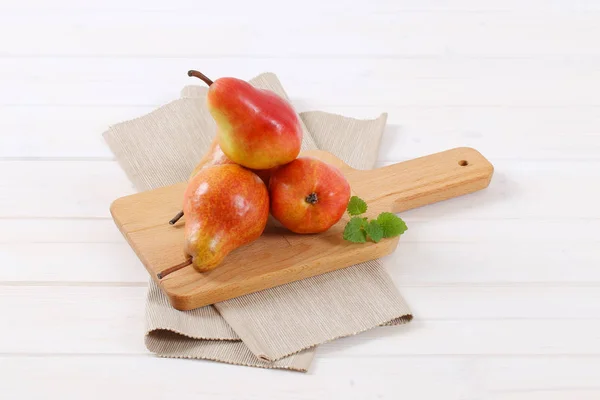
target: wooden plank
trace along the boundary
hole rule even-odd
[[[328,81],[308,79],[303,74],[297,74],[289,78],[281,77],[292,102],[306,105],[313,109],[320,109],[327,106],[362,105],[379,107],[383,109],[401,106],[463,106],[467,105],[488,106],[508,105],[525,107],[540,106],[550,107],[571,106],[599,106],[600,102],[595,95],[600,88],[598,73],[591,77],[568,76],[560,80],[520,77],[497,77],[492,81],[489,77],[440,79],[392,78],[388,80],[350,76],[348,80],[334,79]],[[43,82],[8,82],[3,85],[4,89],[0,95],[0,105],[69,105],[74,104],[90,106],[124,105],[147,106],[164,104],[178,98],[180,89],[196,81],[171,79],[150,86],[144,81],[125,82],[79,82],[75,81]],[[177,71],[169,71],[176,76],[185,75],[185,66]],[[242,75],[241,71],[234,71],[231,75],[250,78],[255,74]],[[277,71],[269,64],[265,64],[262,70]],[[210,75],[223,76],[222,72]],[[195,65],[188,63],[188,68]]]
[[[455,147],[466,146],[477,148],[492,159],[561,160],[583,159],[598,160],[600,152],[600,115],[598,107],[479,107],[473,106],[451,107],[386,107],[324,106],[323,110],[355,118],[375,118],[385,111],[389,114],[380,149],[380,160],[389,162],[409,159]],[[0,158],[94,158],[113,159],[113,155],[103,141],[101,135],[110,125],[147,114],[156,107],[152,106],[20,106],[0,108],[0,125],[5,133],[0,136]],[[317,97],[306,102],[296,102],[303,109],[316,108],[310,104]]]
[[[394,399],[400,392],[412,398],[423,396],[453,400],[464,399],[472,384],[472,379],[468,374],[468,359],[437,357],[433,358],[363,358],[355,360],[341,359],[320,359],[307,375],[282,371],[268,371],[204,361],[115,356],[107,357],[41,357],[0,358],[0,371],[4,377],[0,392],[2,398],[20,398],[24,391],[22,383],[25,378],[35,380],[36,384],[28,387],[25,392],[32,398],[42,398],[49,393],[65,399],[105,399],[110,397],[127,398],[162,399],[174,397],[212,399],[255,399],[259,392],[261,398],[291,398],[299,400],[328,397],[350,399]],[[436,375],[436,385],[430,385],[431,373]],[[198,385],[198,376],[210,378]],[[67,376],[69,380],[69,385],[62,384]],[[105,385],[97,385],[98,382],[111,382]],[[230,384],[233,376],[237,384]],[[96,386],[95,390],[89,391],[90,386]],[[161,382],[157,386],[148,382]]]
[[[493,284],[502,283],[600,283],[600,254],[596,251],[598,244],[596,232],[600,231],[600,220],[572,220],[536,221],[515,219],[503,220],[463,220],[458,222],[445,220],[418,220],[408,217],[409,230],[402,238],[395,252],[383,260],[394,280],[400,285]],[[148,278],[138,259],[111,220],[9,219],[1,221],[3,228],[0,232],[0,275],[0,281],[25,282],[111,282],[146,283]],[[555,232],[568,232],[570,234],[557,236]],[[85,260],[86,268],[80,267]]]
[[[188,77],[186,71],[191,68],[199,68],[211,77],[232,76],[249,79],[265,71],[276,72],[293,101],[315,108],[358,104],[385,108],[401,106],[465,105],[490,106],[506,105],[517,106],[552,106],[599,105],[596,94],[600,89],[600,70],[598,62],[593,58],[581,60],[559,60],[549,65],[547,60],[527,59],[517,61],[506,59],[497,60],[483,59],[476,63],[464,58],[421,58],[405,60],[394,59],[334,58],[313,59],[303,58],[128,58],[124,59],[67,57],[63,64],[51,58],[41,58],[24,70],[18,58],[8,58],[0,66],[0,81],[3,87],[0,97],[0,105],[150,105],[163,104],[178,97],[180,89],[185,85],[201,83]],[[154,77],[152,85],[148,85],[148,77]],[[8,79],[17,75],[18,79]]]
[[[490,218],[462,218],[449,215],[445,218],[429,217],[421,212],[425,208],[402,213],[410,223],[411,234],[403,235],[401,243],[468,243],[472,243],[506,246],[518,249],[520,244],[551,244],[555,246],[577,244],[593,244],[598,242],[599,238],[591,234],[600,222],[596,218],[568,220],[560,217],[536,218],[528,218],[527,214],[522,217]],[[568,234],[556,235],[560,231],[568,232]],[[494,225],[494,229],[489,229],[489,225]]]
[[[452,319],[480,320],[508,318],[533,320],[540,319],[553,319],[563,321],[568,324],[567,320],[580,319],[600,319],[600,289],[597,285],[581,286],[556,286],[516,285],[479,286],[459,285],[447,287],[423,287],[405,286],[401,284],[397,287],[410,306],[416,318],[425,320]]]
[[[0,304],[3,310],[4,323],[12,328],[3,330],[0,336],[4,342],[0,347],[0,353],[20,354],[41,353],[94,353],[145,354],[146,350],[143,342],[144,328],[144,298],[146,289],[142,287],[130,288],[126,287],[102,288],[80,287],[67,288],[63,287],[3,287],[0,291]]]
[[[499,248],[500,244],[472,243],[438,243],[429,241],[422,243],[401,243],[395,253],[383,259],[388,272],[399,285],[423,285],[521,283],[537,284],[561,282],[575,284],[583,283],[594,284],[600,283],[600,272],[596,266],[600,264],[600,256],[596,250],[599,244],[555,244],[526,243],[519,245],[508,244],[509,252]],[[0,281],[23,282],[105,282],[144,283],[149,279],[138,258],[124,241],[118,244],[106,243],[46,243],[0,244],[0,265],[4,266],[0,271]],[[80,262],[85,262],[86,267],[82,268]],[[90,230],[96,225],[90,225]]]
[[[406,326],[375,329],[356,336],[342,339],[320,346],[319,351],[324,357],[334,353],[347,356],[425,354],[434,355],[449,354],[538,355],[542,354],[565,355],[600,355],[600,327],[597,320],[574,320],[563,323],[555,320],[513,320],[425,321],[417,319]],[[573,332],[577,332],[577,339],[574,340]]]
[[[349,399],[394,399],[400,392],[411,398],[439,398],[454,400],[486,395],[490,398],[527,393],[545,392],[546,396],[553,396],[594,392],[599,377],[597,370],[598,357],[480,357],[476,358],[439,356],[386,358],[367,357],[351,360],[344,358],[321,358],[305,377],[292,373],[259,370],[202,361],[163,359],[141,356],[79,356],[75,357],[57,356],[33,356],[29,357],[0,357],[0,370],[5,378],[0,389],[3,398],[23,398],[23,380],[35,380],[36,384],[26,387],[29,398],[44,398],[49,392],[67,399],[87,398],[102,399],[114,396],[151,399],[161,399],[172,396],[215,398],[249,399],[248,395],[259,392],[263,398],[287,398],[292,391],[295,399],[312,399],[324,396],[342,396]],[[201,385],[197,385],[197,376],[211,376]],[[94,392],[88,389],[99,381],[112,383],[108,385],[96,385]],[[239,385],[229,385],[233,373]],[[432,373],[436,375],[436,385],[430,385]],[[147,382],[160,382],[160,385],[148,385]],[[61,384],[69,376],[69,385]]]
[[[149,278],[138,258],[128,245],[123,243],[28,243],[26,244],[0,244],[0,265],[4,265],[0,272],[0,281],[21,282],[70,282],[111,283],[115,284],[126,283],[137,283],[144,284]]]
[[[460,220],[460,230],[456,226],[457,222],[452,219],[435,219],[417,218],[407,212],[406,218],[410,231],[403,235],[399,246],[407,246],[407,251],[412,251],[409,246],[425,244],[426,248],[418,251],[426,251],[431,244],[462,245],[499,245],[520,251],[520,244],[531,246],[548,245],[560,249],[561,242],[564,246],[593,245],[598,242],[598,238],[592,234],[600,229],[600,222],[596,219],[585,220],[581,219],[567,220],[556,218],[531,220],[526,218],[492,219],[481,218]],[[7,229],[0,230],[0,244],[69,243],[125,243],[123,238],[112,220],[108,217],[104,219],[44,219],[31,219],[11,218],[2,220],[2,227]],[[561,237],[555,234],[559,229],[570,233]],[[496,229],[486,229],[490,224],[494,224]],[[463,251],[457,247],[456,251]]]
[[[515,15],[476,13],[454,14],[374,14],[341,16],[333,23],[329,15],[312,14],[309,22],[292,14],[275,19],[269,14],[256,15],[249,20],[245,15],[204,18],[203,12],[185,11],[168,20],[160,13],[142,13],[131,11],[116,14],[90,13],[73,18],[68,16],[62,18],[49,14],[3,14],[0,18],[0,35],[15,39],[3,42],[0,52],[3,56],[75,55],[130,56],[190,56],[199,55],[222,56],[240,55],[315,56],[345,56],[352,55],[387,56],[435,56],[452,54],[484,56],[504,56],[527,57],[559,54],[563,56],[598,55],[599,50],[595,38],[600,35],[597,13],[575,13],[571,14],[551,13],[542,18],[532,15]],[[191,49],[189,44],[190,38],[208,38],[213,40],[195,40]],[[228,35],[213,35],[215,31],[228,32]]]
[[[93,243],[124,244],[123,238],[113,221],[108,218],[102,219],[36,219],[14,218],[5,219],[1,222],[4,229],[0,230],[0,244],[17,245],[29,245],[39,243],[67,243],[71,244],[76,243],[82,244],[87,243]]]
[[[9,161],[0,161],[0,169],[5,175],[0,194],[0,217],[86,217],[90,218],[105,217],[109,216],[109,207],[112,201],[119,196],[133,193],[134,189],[116,162],[112,161],[61,161],[53,162],[35,161],[31,162]]]
[[[548,321],[579,320],[599,320],[600,301],[597,283],[586,286],[568,285],[484,285],[480,286],[464,285],[422,287],[399,285],[399,289],[410,305],[413,312],[418,320],[427,322],[446,321],[493,320],[520,320],[524,319]],[[146,296],[146,288],[142,286],[105,287],[92,285],[88,286],[78,285],[46,286],[10,285],[2,284],[4,302],[20,299],[27,295],[57,303],[68,301],[69,296],[80,301],[88,292],[95,303],[105,302],[107,310],[113,310],[113,304],[123,301],[127,304],[143,303]],[[125,315],[130,311],[125,310],[116,314]],[[65,311],[65,315],[69,315],[74,309]],[[117,319],[125,318],[115,315]],[[31,303],[37,303],[32,298]]]
[[[475,0],[457,0],[450,2],[435,0],[427,0],[416,3],[409,0],[379,0],[357,5],[349,4],[343,0],[335,0],[324,3],[317,0],[307,0],[304,7],[298,8],[297,13],[338,13],[343,14],[413,12],[488,12],[492,13],[509,12],[529,12],[538,14],[546,12],[583,12],[598,11],[600,7],[593,1],[576,2],[533,0],[524,1],[516,0],[507,0],[500,2],[483,2]],[[75,0],[59,0],[49,3],[42,0],[29,0],[25,3],[18,0],[5,0],[0,6],[1,10],[21,11],[31,13],[35,12],[60,11],[68,13],[87,11],[118,13],[125,11],[201,11],[208,16],[252,13],[259,9],[264,12],[269,11],[275,15],[288,9],[267,0],[256,0],[252,6],[244,1],[235,1],[224,4],[219,2],[203,5],[191,0],[176,0],[166,3],[157,0],[121,2],[117,0],[110,0],[95,4],[82,3]]]
[[[596,389],[587,390],[571,389],[567,389],[565,390],[548,391],[544,390],[531,390],[523,392],[518,392],[498,393],[489,398],[493,400],[569,400],[573,399],[584,400],[595,400],[599,398],[600,394],[600,390]]]
[[[500,249],[500,244],[493,245],[475,242],[469,243],[444,243],[427,242],[423,243],[401,243],[395,253],[383,259],[389,273],[399,286],[411,285],[486,284],[554,284],[558,283],[573,284],[600,284],[600,272],[596,266],[600,264],[600,256],[596,250],[599,244],[552,244],[542,245],[537,243],[505,246],[509,251]],[[90,243],[48,243],[0,244],[0,281],[61,283],[76,282],[124,283],[139,284],[147,282],[148,276],[137,257],[126,242],[116,244]],[[82,261],[87,267],[81,267]],[[96,225],[90,225],[90,230]]]
[[[498,79],[519,81],[529,79],[534,81],[547,80],[549,85],[557,84],[556,80],[590,79],[598,77],[600,60],[595,57],[553,57],[550,64],[548,57],[532,57],[520,58],[496,56],[492,58],[451,55],[444,55],[437,57],[422,57],[416,56],[401,58],[390,57],[382,58],[357,56],[339,57],[280,56],[214,57],[203,54],[198,56],[189,55],[175,58],[158,55],[154,57],[138,57],[66,56],[62,57],[42,56],[33,57],[35,62],[24,63],[21,57],[3,57],[3,62],[0,66],[0,82],[25,84],[46,83],[104,83],[140,84],[148,81],[149,77],[154,77],[153,85],[148,85],[146,90],[151,91],[173,84],[186,85],[193,81],[185,73],[192,67],[201,69],[213,79],[223,76],[237,76],[244,79],[249,79],[262,72],[271,71],[277,74],[286,85],[292,80],[301,79],[312,86],[318,83],[333,86],[336,82],[352,88],[338,88],[344,90],[348,89],[370,91],[366,84],[376,84],[378,89],[385,85],[394,85],[407,79],[418,80]],[[87,97],[92,97],[93,93],[88,93]]]
[[[30,385],[27,392],[33,399],[52,393],[66,399],[77,398],[103,399],[114,396],[141,397],[148,399],[162,399],[166,396],[194,396],[245,399],[249,393],[260,392],[263,397],[283,398],[293,391],[296,399],[312,399],[323,396],[340,396],[359,399],[396,398],[399,391],[411,398],[463,399],[486,395],[504,396],[544,391],[546,396],[584,393],[596,390],[599,375],[596,366],[600,359],[596,357],[495,357],[491,356],[471,357],[451,356],[363,357],[352,360],[345,358],[319,358],[306,377],[291,373],[259,370],[202,361],[163,359],[145,356],[56,356],[0,357],[0,370],[5,379],[0,391],[3,398],[14,398],[23,394],[22,380],[34,379],[37,385]],[[196,376],[211,376],[203,385],[197,385]],[[91,393],[88,388],[99,381],[112,383],[98,386]],[[232,373],[240,385],[230,385]],[[57,384],[69,376],[70,385]],[[436,385],[430,385],[432,373],[436,375]],[[146,382],[162,382],[157,387]]]
[[[451,200],[402,214],[403,217],[425,220],[438,219],[484,219],[529,218],[543,219],[600,218],[600,209],[596,206],[600,201],[600,192],[588,182],[600,180],[600,161],[581,161],[570,163],[549,161],[541,162],[517,160],[491,160],[496,168],[494,180],[487,190],[458,199]],[[109,216],[108,207],[115,198],[135,192],[116,162],[104,161],[0,161],[0,169],[3,173],[2,191],[0,191],[0,217],[68,217],[105,218]],[[577,196],[577,207],[572,207],[573,196]]]
[[[497,357],[477,357],[472,365],[475,379],[477,379],[479,388],[491,393],[511,392],[556,391],[564,394],[581,390],[598,390],[597,384],[600,376],[597,366],[600,360],[593,356],[556,356],[522,357],[499,356]],[[573,395],[571,399],[580,397]]]
[[[415,320],[404,327],[377,328],[365,333],[320,346],[319,355],[320,359],[340,357],[431,355],[563,355],[567,354],[587,356],[600,355],[600,329],[597,310],[598,304],[597,287],[585,289],[575,288],[528,288],[532,295],[528,295],[526,289],[471,289],[466,286],[464,296],[447,288],[408,289],[409,305],[414,308]],[[11,354],[103,354],[146,354],[143,339],[145,287],[68,287],[0,286],[0,302],[6,324],[12,328],[0,331],[0,353]],[[480,319],[482,312],[468,302],[484,304],[489,307],[489,319]],[[559,311],[571,308],[571,318],[567,320],[561,315],[551,315],[551,305]],[[530,300],[531,304],[518,310],[516,299]],[[449,305],[443,308],[438,305],[445,297]],[[577,332],[577,340],[573,340],[573,332]],[[582,302],[590,302],[587,306],[581,307]],[[541,296],[533,299],[534,292]]]
[[[7,158],[16,158],[20,157],[29,158],[93,158],[114,159],[113,155],[101,136],[111,125],[122,121],[132,119],[152,111],[153,107],[49,107],[0,107],[0,125],[5,133],[0,136],[0,157]]]
[[[561,243],[558,238],[545,244],[526,240],[522,243],[503,242],[499,232],[496,240],[466,243],[446,243],[436,242],[406,243],[401,241],[396,251],[383,260],[390,274],[397,283],[409,285],[463,284],[468,283],[478,284],[515,283],[549,283],[553,282],[576,283],[591,283],[600,281],[600,274],[597,270],[600,260],[600,255],[597,250],[599,243]],[[532,225],[536,221],[526,222],[521,221],[514,227]],[[470,229],[468,224],[461,224],[461,228]],[[488,221],[494,227],[499,221]]]

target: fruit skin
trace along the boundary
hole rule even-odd
[[[260,179],[264,182],[267,187],[269,186],[270,178],[272,173],[275,168],[271,168],[273,169],[259,170],[250,170],[254,173],[260,177]]]
[[[255,174],[239,165],[225,164],[202,169],[191,179],[185,191],[183,209],[185,216],[185,252],[193,257],[192,264],[197,271],[204,272],[216,268],[231,251],[255,240],[262,234],[267,222],[269,211],[269,202],[268,191],[262,180]]]
[[[227,157],[236,163],[251,169],[264,170],[288,163],[295,159],[300,151],[302,139],[302,131],[299,119],[295,111],[287,101],[270,91],[256,88],[241,79],[225,77],[217,80],[210,85],[207,96],[208,109],[216,122],[218,128],[217,135],[220,147]]]
[[[329,164],[312,157],[301,157],[284,166],[277,168],[272,174],[269,189],[271,204],[271,214],[285,227],[295,233],[319,233],[325,231],[341,219],[346,209],[350,196],[350,185],[340,170]]]
[[[203,168],[217,165],[236,164],[225,155],[221,149],[219,145],[217,137],[215,137],[208,151],[196,166],[193,171],[190,175],[190,179],[192,178]],[[267,186],[268,186],[271,173],[273,169],[268,169],[264,170],[250,170],[260,177]]]
[[[217,138],[215,137],[212,142],[208,151],[196,166],[193,171],[190,175],[190,179],[194,177],[200,170],[206,167],[211,166],[229,164],[236,164],[228,158],[223,152],[219,146]]]

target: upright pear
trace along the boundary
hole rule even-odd
[[[184,194],[183,210],[185,215],[185,252],[192,257],[192,264],[197,271],[204,272],[216,268],[231,251],[255,240],[261,235],[266,225],[269,213],[269,199],[266,185],[256,174],[238,165],[232,164],[222,164],[202,169],[190,180]]]
[[[258,170],[268,169],[291,162],[297,157],[300,151],[302,139],[302,131],[299,119],[295,111],[288,102],[273,92],[256,88],[250,84],[240,79],[229,77],[220,78],[213,82],[197,71],[190,71],[188,75],[198,77],[209,85],[207,100],[208,108],[217,125],[217,136],[220,147],[225,155],[234,162],[248,168]]]

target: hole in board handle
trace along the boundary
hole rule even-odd
[[[467,160],[461,160],[457,163],[461,166],[467,166],[469,164]]]

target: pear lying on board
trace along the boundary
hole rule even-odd
[[[242,166],[256,170],[264,170],[288,163],[295,159],[300,151],[302,139],[302,131],[299,119],[295,111],[287,101],[271,91],[256,88],[244,81],[236,78],[226,77],[212,81],[202,74],[196,71],[189,71],[188,75],[198,77],[209,85],[207,100],[208,109],[217,125],[217,135],[220,148],[229,159]]]
[[[192,264],[197,271],[202,272],[211,270],[218,266],[231,251],[255,240],[262,234],[267,222],[269,211],[269,200],[267,188],[262,180],[254,173],[238,165],[232,164],[224,164],[201,169],[189,182],[185,192],[183,210],[186,216],[185,229],[185,250],[192,258]]]
[[[285,227],[295,233],[317,233],[324,232],[341,219],[349,202],[351,192],[349,183],[339,169],[323,161],[310,157],[301,157],[288,164],[277,168],[271,175],[269,188],[271,203],[271,214]]]

